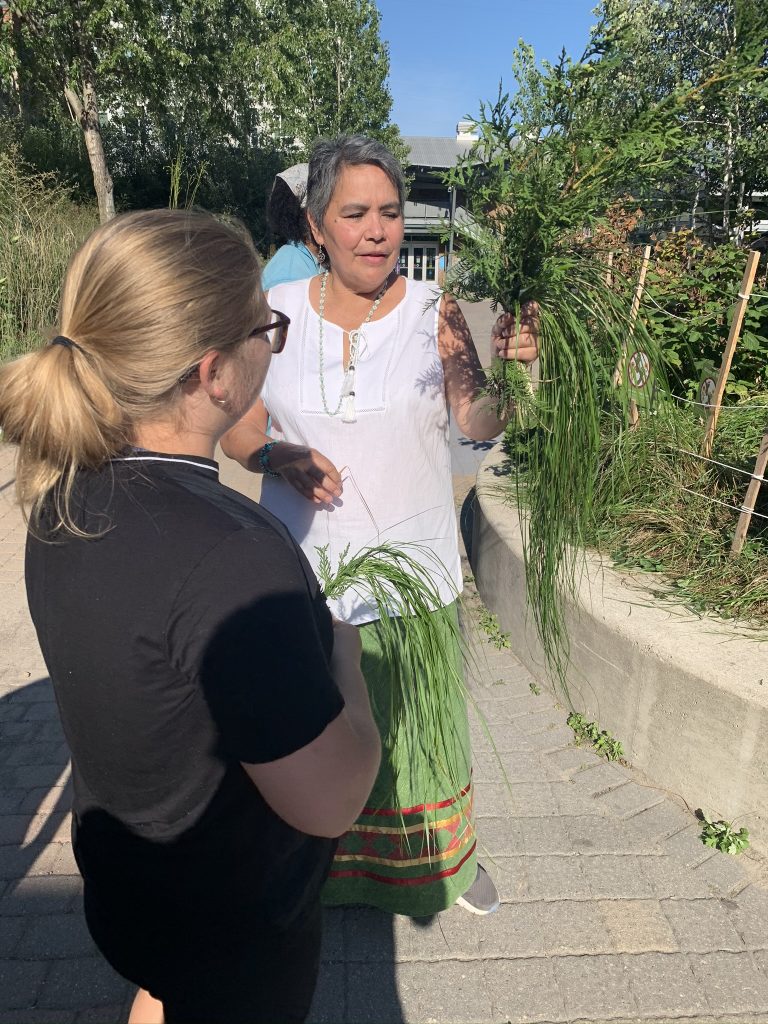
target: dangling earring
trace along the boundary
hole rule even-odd
[[[318,244],[317,262],[322,266],[327,260],[327,254],[324,249],[322,244]]]

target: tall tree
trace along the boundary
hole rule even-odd
[[[728,64],[733,74],[721,88],[710,88],[695,107],[679,113],[688,141],[667,187],[687,195],[692,213],[703,204],[714,212],[717,203],[721,230],[726,236],[736,229],[753,192],[768,189],[768,74],[754,71],[768,72],[768,7],[763,0],[602,0],[597,10],[600,20],[592,43],[608,57],[621,52],[622,64],[611,69],[614,88],[610,101],[613,111],[660,99],[674,90],[704,83]]]
[[[163,94],[163,70],[171,60],[185,61],[187,55],[169,48],[167,25],[172,13],[166,5],[129,0],[7,0],[10,17],[3,21],[4,69],[7,89],[10,75],[15,74],[20,116],[30,122],[41,121],[50,116],[68,114],[80,127],[91,167],[101,221],[109,220],[115,213],[112,179],[103,146],[102,123],[106,117],[134,108],[137,103]]]
[[[372,0],[211,0],[204,5],[190,0],[0,0],[0,112],[28,126],[48,125],[54,152],[59,146],[61,120],[72,119],[81,127],[103,220],[114,214],[113,176],[128,189],[127,199],[155,203],[167,192],[167,167],[181,152],[191,168],[209,168],[201,197],[226,199],[227,208],[243,214],[262,204],[266,178],[274,163],[303,156],[317,136],[359,130],[388,141],[402,155],[397,128],[390,123],[391,97],[387,88],[388,53],[379,36],[379,14]]]
[[[380,37],[380,15],[373,0],[305,0],[302,5],[286,0],[267,0],[263,5],[265,32],[259,55],[262,89],[262,122],[264,129],[304,155],[317,137],[359,132],[381,139],[403,156],[398,129],[389,122],[392,100],[387,84],[389,69],[388,46]]]
[[[238,81],[235,59],[241,40],[252,40],[258,31],[258,0],[212,0],[204,5],[187,0],[7,0],[0,41],[0,77],[4,80],[7,110],[14,112],[13,96],[19,116],[29,124],[42,123],[49,117],[70,116],[80,127],[90,163],[102,221],[115,213],[112,179],[104,139],[106,133],[119,145],[120,137],[130,136],[130,143],[148,160],[172,125],[178,126],[172,135],[184,135],[187,120],[200,132],[230,134],[238,120],[234,100]]]

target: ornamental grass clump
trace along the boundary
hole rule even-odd
[[[698,457],[704,429],[702,418],[687,405],[660,404],[655,416],[642,420],[637,429],[604,441],[589,542],[614,560],[619,568],[655,574],[647,578],[653,596],[673,600],[697,614],[709,613],[751,625],[763,639],[768,625],[768,488],[761,489],[746,544],[737,558],[730,551],[736,523],[768,415],[768,393],[753,393],[748,402],[723,408],[710,462]]]
[[[74,252],[99,222],[94,209],[77,205],[72,199],[72,191],[59,183],[54,175],[34,173],[23,165],[18,153],[0,153],[0,362],[38,348],[47,339],[51,327],[56,321],[59,292],[66,268]]]

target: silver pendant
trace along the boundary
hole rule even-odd
[[[355,406],[355,396],[353,392],[343,398],[343,407],[342,422],[347,423],[352,423],[357,421]]]
[[[356,422],[355,401],[355,369],[354,364],[350,364],[344,378],[341,394],[342,406],[342,422],[349,423]]]

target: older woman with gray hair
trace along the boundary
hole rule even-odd
[[[311,562],[317,566],[319,548],[326,548],[333,566],[347,547],[351,555],[378,539],[408,548],[432,575],[445,607],[451,606],[462,586],[449,445],[449,409],[462,433],[478,441],[493,438],[505,428],[487,399],[477,397],[485,380],[467,325],[456,300],[429,284],[399,277],[396,270],[404,230],[405,183],[397,160],[384,145],[359,135],[318,142],[308,163],[307,218],[313,234],[328,256],[328,271],[311,279],[273,287],[269,300],[290,315],[292,343],[279,364],[272,364],[260,402],[223,439],[223,450],[249,468],[265,474],[261,501],[287,525]],[[453,726],[441,752],[396,748],[383,762],[363,815],[341,841],[322,897],[327,904],[370,904],[393,913],[428,916],[458,902],[473,913],[486,914],[498,908],[498,895],[490,878],[477,863],[467,713],[462,700],[451,709]],[[374,607],[350,592],[331,604],[336,617],[361,628],[364,673],[381,733],[391,731],[387,715],[392,684],[380,655]],[[493,329],[492,347],[500,356],[530,361],[537,356],[535,317],[516,335],[513,318],[505,314]],[[451,764],[441,780],[434,776],[435,753]],[[272,422],[272,437],[265,435],[268,414]]]

